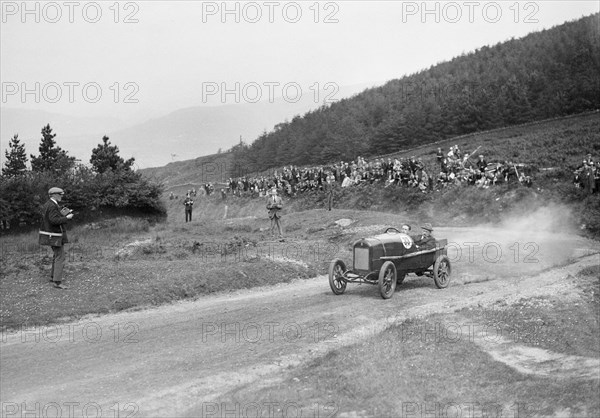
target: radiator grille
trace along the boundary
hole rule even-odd
[[[354,250],[354,270],[361,270],[370,271],[369,254],[369,248],[365,248],[355,247]]]

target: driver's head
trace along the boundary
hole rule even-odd
[[[426,223],[421,227],[423,232],[423,236],[427,237],[430,236],[433,230],[432,226],[430,223]]]
[[[401,227],[400,232],[405,234],[409,234],[410,230],[411,230],[411,226],[407,224],[403,224]]]

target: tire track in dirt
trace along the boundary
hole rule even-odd
[[[3,401],[47,404],[51,402],[96,402],[106,412],[116,403],[132,402],[139,406],[138,416],[169,416],[196,413],[198,405],[245,385],[281,381],[290,370],[333,349],[361,341],[407,319],[434,314],[450,314],[465,307],[487,305],[503,299],[509,303],[524,297],[564,294],[573,291],[573,283],[565,279],[587,266],[599,264],[597,255],[583,258],[572,264],[515,280],[500,279],[462,285],[460,279],[445,290],[435,290],[430,279],[408,279],[390,300],[380,299],[375,286],[351,286],[343,296],[333,296],[324,276],[289,284],[204,297],[163,307],[83,319],[78,322],[60,325],[76,327],[92,322],[109,334],[98,342],[60,340],[23,343],[20,334],[3,335],[0,359],[3,381],[0,391]],[[115,324],[137,323],[136,343],[127,345],[114,341],[109,330]],[[254,334],[243,334],[256,329],[257,325],[264,331],[270,326],[275,332],[255,341]],[[287,327],[301,330],[300,338],[292,338],[281,331]]]

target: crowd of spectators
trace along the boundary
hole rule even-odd
[[[420,158],[378,158],[368,161],[360,156],[354,161],[341,161],[335,164],[310,167],[287,166],[268,174],[230,178],[224,183],[206,183],[197,191],[204,195],[210,195],[219,190],[222,199],[226,199],[227,195],[265,197],[273,187],[282,195],[292,197],[308,191],[329,191],[336,187],[347,188],[362,185],[381,185],[385,187],[407,187],[416,188],[424,193],[442,189],[453,185],[462,184],[485,188],[501,183],[520,184],[531,188],[532,180],[526,165],[508,161],[496,162],[487,162],[483,154],[475,155],[479,147],[472,152],[462,152],[457,144],[444,153],[440,147],[437,151],[437,168],[434,163],[426,164]],[[592,161],[591,155],[587,155],[583,164],[576,172],[575,184],[592,192],[598,190],[600,166]],[[437,180],[432,174],[439,168]],[[191,189],[191,195],[196,196],[197,190]]]
[[[349,162],[341,161],[332,165],[308,167],[287,166],[268,175],[229,178],[224,186],[223,197],[228,193],[238,196],[249,195],[265,196],[269,189],[275,188],[282,194],[290,197],[308,191],[326,191],[336,186],[343,188],[353,187],[359,185],[370,185],[379,184],[385,187],[409,187],[416,188],[424,193],[461,183],[474,185],[485,188],[500,182],[517,182],[531,187],[531,177],[525,174],[524,165],[506,161],[488,163],[482,154],[475,159],[471,157],[473,153],[463,153],[456,144],[446,155],[438,147],[437,160],[439,167],[439,174],[436,180],[433,174],[437,168],[432,164],[426,165],[421,157],[399,158],[378,158],[368,161],[361,157]]]
[[[327,191],[336,186],[346,188],[364,184],[380,184],[385,186],[398,185],[408,187],[418,187],[424,192],[432,188],[432,179],[428,174],[421,159],[412,158],[403,160],[387,158],[376,158],[370,162],[359,156],[356,161],[347,162],[343,161],[329,166],[306,167],[288,166],[269,175],[235,178],[230,178],[226,185],[227,191],[233,195],[256,194],[263,197],[270,188],[275,188],[286,196],[292,196],[309,191]]]
[[[532,178],[525,172],[527,168],[524,164],[517,164],[510,161],[496,162],[488,163],[482,153],[476,157],[474,155],[479,148],[472,152],[463,154],[457,145],[450,147],[448,154],[444,154],[440,147],[437,151],[437,159],[440,166],[440,172],[437,181],[438,187],[442,188],[452,184],[463,183],[480,187],[485,188],[498,183],[520,183],[528,187],[532,186]]]

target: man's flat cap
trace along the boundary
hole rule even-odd
[[[64,193],[63,189],[57,187],[53,187],[48,190],[48,195],[60,194],[64,194]]]
[[[430,223],[426,223],[420,227],[423,228],[421,229],[427,230],[431,232],[433,231],[432,225]]]

